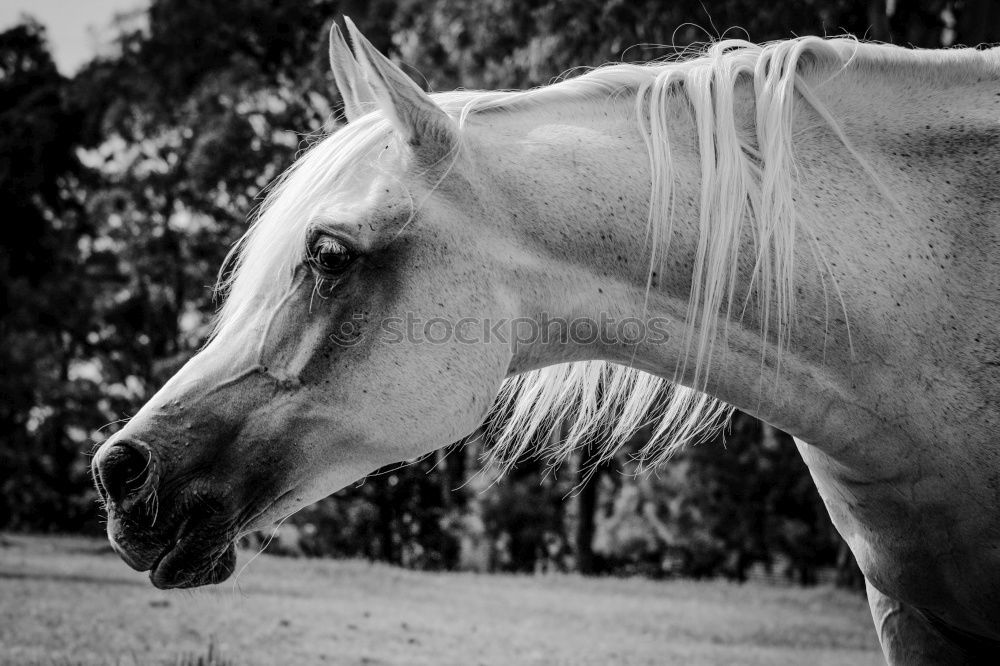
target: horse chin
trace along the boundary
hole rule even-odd
[[[153,585],[160,589],[189,588],[220,583],[228,578],[234,572],[236,561],[236,545],[231,540],[221,547],[209,548],[197,534],[190,534],[182,537],[175,543],[162,552],[150,569],[149,577]]]

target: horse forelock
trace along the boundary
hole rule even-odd
[[[249,229],[233,247],[223,265],[229,275],[220,275],[215,291],[225,298],[216,318],[212,339],[228,331],[253,331],[271,312],[292,286],[294,273],[305,257],[307,232],[310,222],[337,193],[348,188],[360,171],[377,168],[372,156],[393,145],[391,128],[384,117],[371,114],[315,143],[287,170],[269,186],[265,198],[252,216]]]

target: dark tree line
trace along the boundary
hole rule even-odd
[[[626,0],[409,0],[276,2],[269,0],[154,0],[149,10],[117,19],[115,50],[68,78],[56,71],[42,26],[30,21],[0,33],[0,195],[3,205],[0,269],[0,529],[100,531],[99,516],[87,469],[89,450],[141,405],[203,342],[216,304],[210,286],[229,246],[242,232],[260,191],[312,138],[334,128],[337,104],[326,65],[325,36],[332,18],[349,14],[376,45],[398,59],[430,88],[513,88],[539,85],[576,66],[655,58],[720,35],[766,40],[796,35],[849,33],[923,47],[1000,40],[999,4],[985,0],[898,0],[890,13],[884,0],[797,0],[783,3]],[[556,472],[530,459],[498,482],[482,466],[483,437],[409,465],[388,469],[300,513],[289,551],[367,557],[423,568],[465,567],[527,571],[544,567],[584,571],[745,577],[755,567],[784,569],[801,582],[811,582],[821,568],[836,566],[849,579],[853,565],[830,524],[803,465],[786,437],[741,414],[732,422],[727,439],[691,448],[655,475],[634,475],[627,451],[594,468],[593,445]]]

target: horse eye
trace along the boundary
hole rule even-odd
[[[326,236],[320,236],[312,245],[309,256],[309,260],[316,270],[329,276],[337,276],[344,272],[355,258],[355,254],[348,249],[345,245],[333,238]]]

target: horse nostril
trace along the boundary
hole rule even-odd
[[[126,501],[132,495],[144,487],[149,476],[151,459],[148,454],[127,442],[116,442],[104,451],[100,451],[95,462],[97,479],[109,502],[127,509]]]

